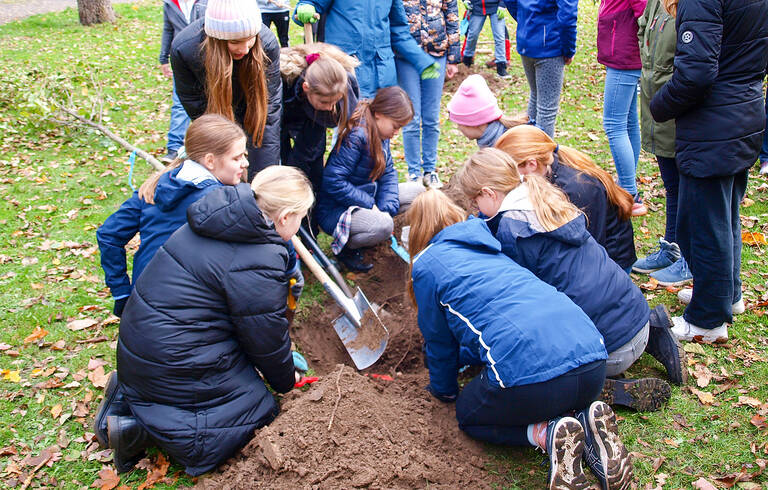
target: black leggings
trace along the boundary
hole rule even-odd
[[[524,446],[530,445],[527,436],[527,428],[529,424],[546,421],[572,411],[582,410],[598,397],[602,389],[605,378],[605,360],[600,360],[581,366],[555,378],[543,382],[506,388],[500,388],[494,379],[489,379],[487,368],[464,387],[457,400],[456,413],[460,428],[473,438],[501,445]]]
[[[281,47],[289,47],[289,38],[288,34],[289,30],[289,12],[262,12],[262,23],[269,28],[272,23],[275,24],[277,31],[277,35]]]

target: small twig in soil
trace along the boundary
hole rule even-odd
[[[345,365],[341,365],[336,379],[337,397],[333,410],[330,417],[328,427],[328,431],[330,431],[332,426],[333,421],[340,401],[342,396],[339,383],[341,374],[342,374]]]
[[[406,348],[405,352],[398,362],[395,364],[391,370],[392,374],[396,373],[399,366],[405,359],[411,351],[411,341],[413,337],[413,331],[412,329],[409,335],[409,338],[406,344]]]
[[[21,490],[26,490],[30,485],[34,479],[36,474],[50,459],[50,457],[39,463],[31,472],[27,477],[23,483]]]

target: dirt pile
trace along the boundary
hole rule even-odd
[[[330,301],[316,307],[294,324],[291,335],[321,379],[304,392],[295,390],[284,397],[281,403],[281,413],[272,424],[257,431],[253,440],[239,453],[214,473],[198,482],[198,488],[421,488],[427,486],[445,488],[485,488],[499,482],[483,468],[488,464],[481,444],[468,438],[457,426],[454,405],[440,403],[425,390],[429,376],[423,365],[421,349],[422,339],[416,321],[416,314],[405,291],[407,264],[384,244],[366,253],[375,266],[370,273],[355,279],[370,300],[382,307],[379,313],[390,334],[389,344],[381,359],[365,373],[356,372],[331,324],[342,311]]]

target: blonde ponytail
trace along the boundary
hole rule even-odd
[[[285,166],[274,165],[265,168],[256,174],[251,184],[259,209],[275,222],[289,214],[296,214],[303,215],[310,209],[314,202],[314,197],[310,183],[305,174],[296,168]]]

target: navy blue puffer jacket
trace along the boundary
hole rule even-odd
[[[565,294],[588,315],[604,338],[606,350],[609,354],[633,338],[649,320],[650,310],[642,293],[627,274],[610,258],[603,247],[598,244],[586,229],[586,218],[582,215],[551,232],[546,232],[528,222],[533,211],[519,211],[512,203],[515,197],[510,193],[503,203],[500,212],[487,222],[489,227],[501,244],[503,252],[517,263],[534,273],[538,278]]]
[[[676,25],[678,38],[674,62],[675,69],[671,78],[654,96],[650,104],[651,113],[656,121],[676,120],[676,156],[680,172],[690,177],[703,178],[734,175],[748,169],[757,159],[765,126],[765,112],[762,95],[762,88],[768,57],[768,0],[699,0],[694,2],[682,1],[678,7]]]
[[[398,177],[391,156],[388,139],[382,142],[386,163],[385,172],[375,181],[371,181],[369,176],[373,166],[373,161],[370,156],[365,128],[361,125],[350,132],[337,150],[333,151],[328,158],[323,175],[323,182],[317,200],[316,217],[323,230],[327,233],[332,234],[343,212],[352,205],[371,210],[375,204],[379,210],[395,216],[399,210]]]
[[[189,224],[182,227],[160,248],[137,282],[125,308],[120,327],[117,361],[119,376],[132,412],[158,445],[164,449],[192,475],[198,475],[214,468],[247,443],[256,429],[272,421],[280,409],[258,372],[275,391],[286,392],[293,388],[294,372],[287,321],[284,316],[288,291],[289,255],[285,243],[270,224],[266,223],[248,184],[219,188],[191,206],[188,212]]]

